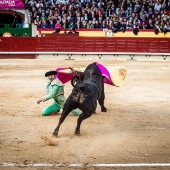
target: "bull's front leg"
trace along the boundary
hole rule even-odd
[[[103,112],[107,112],[107,108],[104,106],[104,102],[105,98],[104,88],[103,87],[101,96],[98,101],[100,106],[101,106],[101,111]]]
[[[107,109],[104,105],[104,99],[100,98],[98,101],[100,106],[101,106],[101,111],[103,112],[107,112]]]

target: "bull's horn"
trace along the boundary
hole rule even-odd
[[[102,77],[107,79],[107,83],[109,81],[109,77],[107,75],[103,74],[102,73]]]

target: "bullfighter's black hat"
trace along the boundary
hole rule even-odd
[[[51,70],[53,71],[49,71],[45,73],[45,77],[47,77],[51,75],[56,75],[57,73],[58,72]]]

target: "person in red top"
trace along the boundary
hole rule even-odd
[[[61,26],[60,20],[57,20],[57,24],[56,22],[55,27],[56,33],[59,33],[61,30],[62,24]]]

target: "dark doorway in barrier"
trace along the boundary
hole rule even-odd
[[[13,15],[9,14],[0,14],[0,22],[1,26],[3,24],[12,24],[14,17],[13,19]]]

